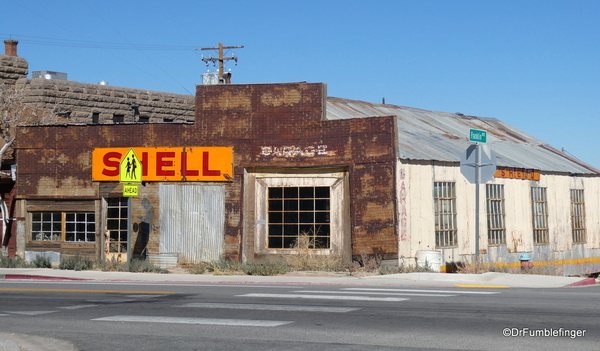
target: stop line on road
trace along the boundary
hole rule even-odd
[[[177,306],[174,307],[195,308],[229,309],[256,310],[278,311],[301,312],[312,312],[335,313],[344,313],[359,310],[362,308],[346,307],[311,306],[301,305],[281,305],[259,304],[245,304],[223,303],[190,303]]]
[[[288,293],[250,293],[235,296],[242,297],[275,298],[302,299],[346,300],[355,301],[369,301],[392,302],[399,302],[409,300],[409,298],[401,297],[396,296],[434,297],[450,297],[469,294],[479,294],[486,295],[500,293],[493,291],[473,291],[451,290],[428,290],[406,289],[382,288],[343,288],[334,291],[324,290],[295,290]],[[376,296],[364,296],[366,295],[378,295]],[[380,295],[388,295],[384,298]]]

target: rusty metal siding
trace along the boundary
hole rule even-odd
[[[160,209],[160,237],[159,254],[176,254],[180,263],[197,263],[217,260],[221,258],[223,253],[225,208],[225,187],[221,185],[181,185],[161,184],[159,189]]]

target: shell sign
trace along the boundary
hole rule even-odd
[[[229,147],[167,147],[149,148],[142,147],[138,148],[95,148],[92,153],[92,181],[119,181],[122,161],[132,149],[139,159],[143,181],[231,181],[233,177],[233,148]]]

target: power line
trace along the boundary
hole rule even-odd
[[[116,43],[78,40],[41,37],[4,33],[0,33],[3,36],[18,37],[20,42],[30,44],[56,46],[100,49],[129,50],[146,50],[169,51],[191,51],[195,50],[196,46],[151,44]]]

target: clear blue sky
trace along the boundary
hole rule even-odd
[[[0,36],[19,40],[19,55],[29,60],[30,70],[66,71],[69,80],[90,83],[106,81],[111,85],[186,94],[193,94],[207,68],[201,60],[202,52],[193,49],[216,46],[221,41],[227,46],[246,46],[232,51],[239,57],[238,65],[226,64],[233,74],[233,83],[257,83],[303,81],[328,83],[329,96],[377,102],[384,97],[387,103],[424,109],[498,118],[600,169],[600,153],[597,149],[600,120],[600,1],[579,0],[575,1],[529,0],[351,1],[283,0],[279,1],[113,0],[20,0],[3,2]],[[146,50],[152,45],[159,50]]]

